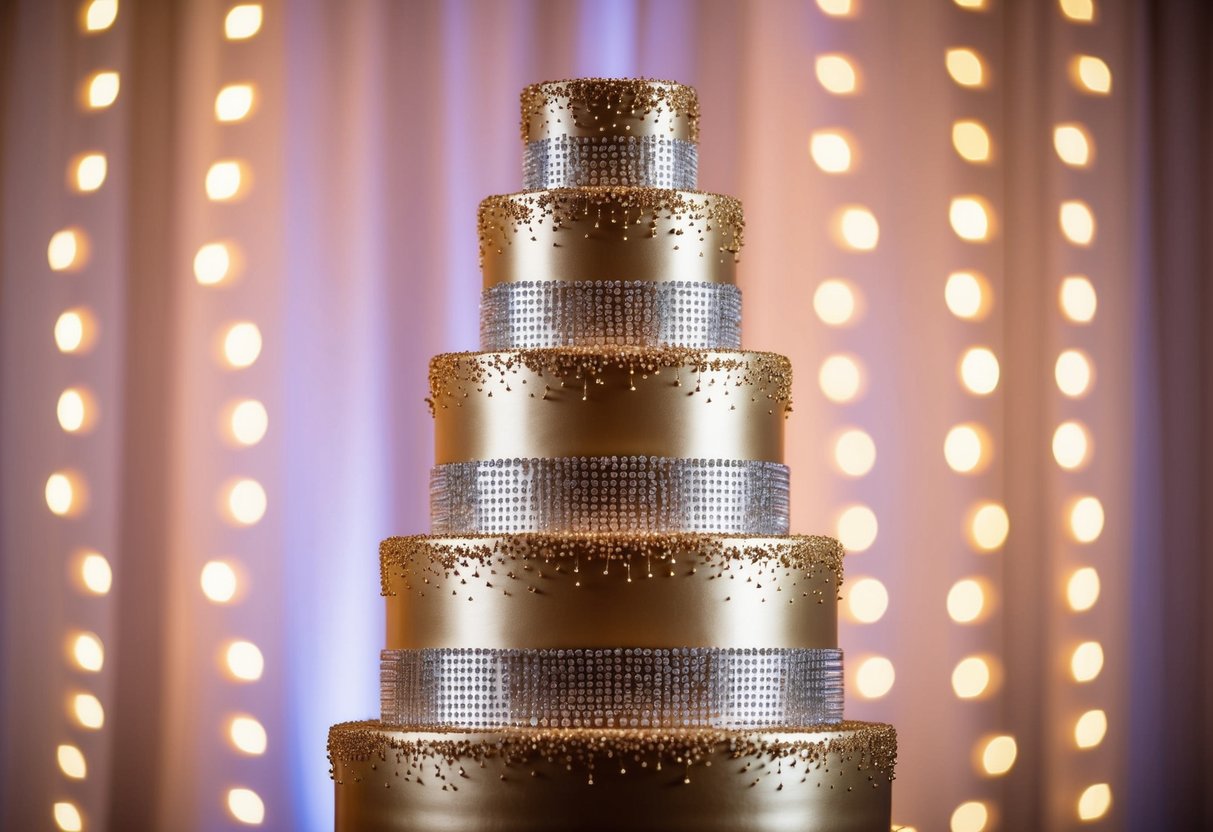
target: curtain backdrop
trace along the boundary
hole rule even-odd
[[[741,273],[747,346],[789,354],[798,372],[788,430],[794,529],[840,535],[851,550],[841,608],[849,718],[894,721],[901,737],[893,821],[928,830],[1080,828],[1186,829],[1213,826],[1213,716],[1213,441],[1213,252],[1212,15],[1201,3],[1010,0],[397,1],[15,0],[0,4],[0,731],[0,827],[40,828],[221,830],[260,815],[266,829],[327,829],[333,805],[324,745],[329,723],[376,716],[382,622],[377,541],[427,529],[431,426],[424,402],[429,355],[476,348],[479,286],[474,217],[479,199],[521,186],[518,92],[538,79],[630,75],[675,79],[697,87],[703,108],[700,187],[741,197],[748,217]]]

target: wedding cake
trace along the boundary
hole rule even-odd
[[[339,830],[672,830],[888,832],[896,741],[891,725],[843,721],[842,655],[837,646],[837,600],[842,577],[842,547],[829,537],[789,535],[788,470],[782,460],[784,423],[790,411],[791,367],[782,355],[740,350],[740,298],[734,275],[743,235],[742,207],[734,198],[696,191],[699,108],[695,91],[677,83],[627,79],[586,79],[535,84],[522,92],[525,191],[483,200],[477,221],[483,277],[480,352],[439,355],[430,364],[428,402],[434,416],[436,463],[431,475],[431,535],[388,538],[380,545],[382,592],[387,602],[387,648],[381,653],[381,720],[336,725],[328,741]]]

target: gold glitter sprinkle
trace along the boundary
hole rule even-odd
[[[875,779],[893,780],[897,754],[896,730],[883,723],[844,722],[834,725],[794,727],[761,731],[704,728],[682,729],[618,729],[534,728],[502,729],[481,733],[457,729],[421,729],[369,721],[337,724],[329,730],[328,755],[333,765],[376,760],[415,770],[425,767],[438,769],[441,777],[456,777],[469,762],[482,766],[489,760],[499,759],[508,765],[526,766],[537,761],[560,762],[569,772],[589,773],[613,759],[630,759],[646,765],[685,767],[689,778],[692,766],[710,765],[714,756],[745,762],[738,774],[752,779],[751,763],[769,773],[768,763],[798,764],[806,770],[827,767],[833,762],[872,772]]]
[[[521,135],[524,143],[538,137],[533,135],[533,125],[539,122],[545,129],[545,135],[550,135],[553,122],[562,123],[566,118],[584,128],[603,127],[594,120],[622,115],[643,120],[668,115],[675,120],[685,119],[687,136],[692,143],[698,141],[700,113],[698,97],[693,88],[671,81],[637,78],[584,78],[542,82],[528,86],[521,92]]]
[[[503,384],[508,392],[511,388],[510,379],[524,369],[542,376],[554,378],[557,385],[575,380],[577,387],[603,383],[602,376],[608,370],[624,370],[631,377],[653,375],[664,369],[675,369],[692,375],[709,371],[727,373],[722,385],[726,388],[753,387],[753,395],[762,395],[774,402],[786,414],[791,412],[792,369],[790,361],[784,356],[767,352],[720,352],[674,347],[595,347],[561,347],[485,353],[469,352],[439,354],[431,360],[429,370],[430,396],[428,402],[433,413],[436,404],[446,399],[459,400],[469,395],[468,386],[479,390],[492,381]],[[698,383],[687,395],[703,392]]]

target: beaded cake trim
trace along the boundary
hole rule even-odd
[[[667,112],[687,118],[690,140],[697,143],[699,135],[700,108],[697,94],[693,88],[671,81],[637,78],[586,78],[542,82],[525,87],[520,95],[521,111],[520,135],[525,143],[531,141],[530,123],[532,118],[557,114],[557,106],[569,111],[575,106],[612,111],[623,114],[620,108],[626,99],[629,103],[629,115],[645,118]]]

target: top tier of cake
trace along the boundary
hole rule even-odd
[[[582,79],[546,82],[526,87],[521,96],[521,131],[525,147],[524,189],[541,189],[592,186],[631,186],[691,190],[696,186],[699,113],[698,97],[692,88],[672,82],[637,79]]]

